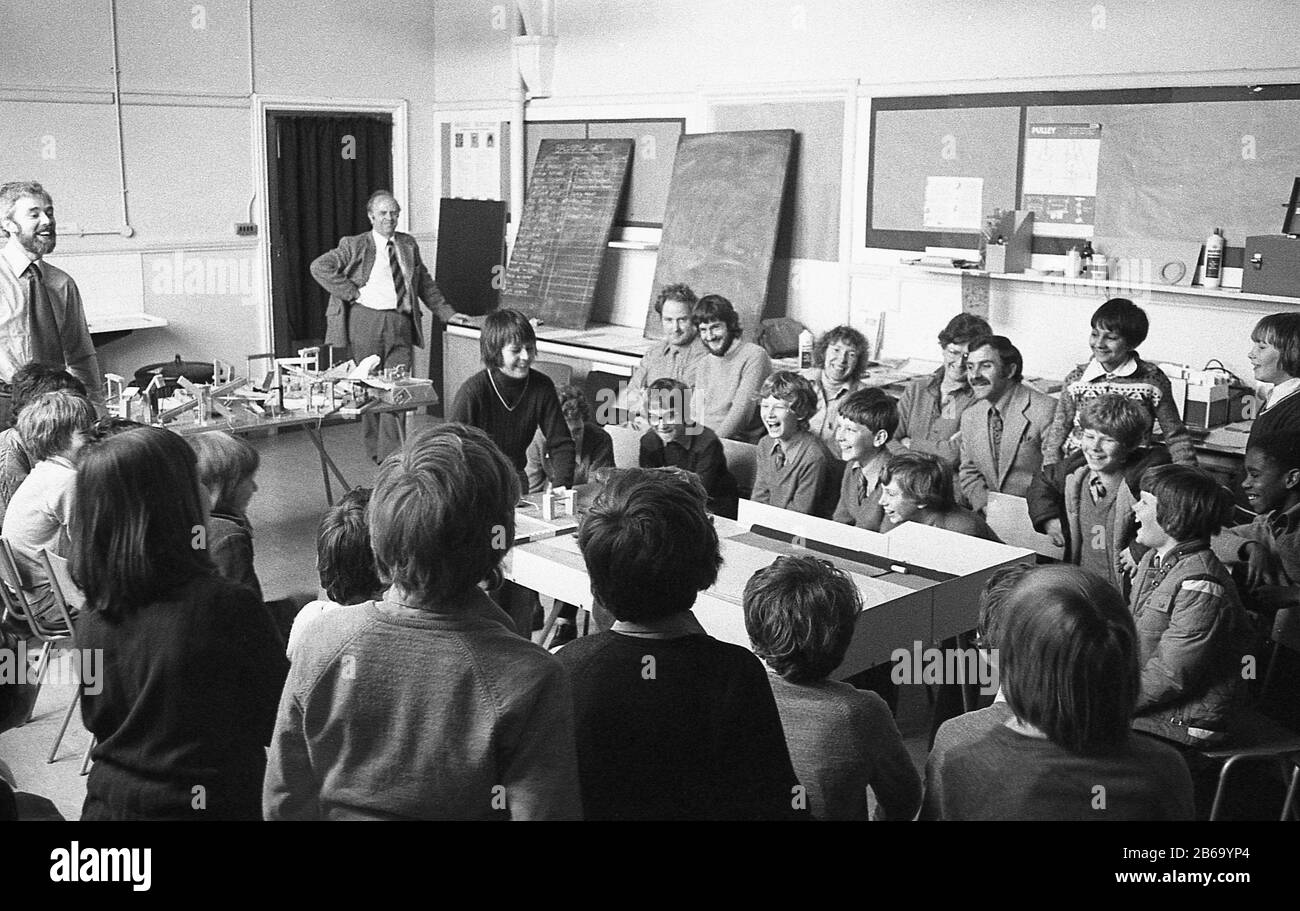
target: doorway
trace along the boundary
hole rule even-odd
[[[328,294],[312,278],[309,265],[316,257],[335,248],[341,237],[370,231],[365,201],[378,188],[400,192],[394,183],[393,118],[390,114],[335,111],[266,110],[265,114],[266,160],[272,347],[277,357],[294,356],[300,348],[323,344]]]

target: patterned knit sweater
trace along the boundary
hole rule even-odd
[[[1135,370],[1127,376],[1101,374],[1090,380],[1083,378],[1090,364],[1081,364],[1066,377],[1053,423],[1043,438],[1043,468],[1051,466],[1065,459],[1078,448],[1073,436],[1078,430],[1078,406],[1086,399],[1108,394],[1119,394],[1142,403],[1152,415],[1154,424],[1158,425],[1172,461],[1178,463],[1195,464],[1196,460],[1190,434],[1178,414],[1173,398],[1170,380],[1156,365],[1141,359],[1134,353]]]

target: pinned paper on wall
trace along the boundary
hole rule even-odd
[[[926,228],[979,231],[982,223],[983,179],[970,177],[927,176],[925,190],[923,224]]]
[[[1021,208],[1035,213],[1035,235],[1090,239],[1095,223],[1101,136],[1101,124],[1035,123],[1027,126],[1024,147],[1024,170]]]
[[[501,157],[499,124],[490,122],[452,122],[450,133],[450,196],[456,198],[499,200],[501,196]]]

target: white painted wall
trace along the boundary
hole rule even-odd
[[[820,332],[848,319],[859,326],[878,311],[886,312],[886,355],[936,358],[936,331],[961,307],[958,279],[900,271],[897,252],[863,248],[870,95],[1109,88],[1162,85],[1300,81],[1293,39],[1300,31],[1300,4],[1289,0],[1249,0],[1227,4],[1213,0],[962,0],[766,0],[557,0],[558,45],[553,97],[530,102],[530,119],[579,116],[597,109],[609,116],[661,116],[665,107],[687,118],[688,130],[706,129],[708,99],[729,93],[774,94],[813,84],[859,83],[856,135],[846,138],[847,179],[841,203],[853,217],[846,254],[840,263],[797,261],[790,265],[789,313]],[[440,110],[479,107],[504,112],[510,75],[508,24],[499,15],[509,5],[481,0],[435,0],[435,85]],[[1103,299],[1090,291],[1078,295],[1043,294],[1031,285],[994,285],[992,321],[1021,345],[1031,372],[1060,377],[1087,354],[1088,316]],[[1197,363],[1216,357],[1248,376],[1244,354],[1250,329],[1262,314],[1287,306],[1157,296],[1139,302],[1148,309],[1154,329],[1143,355]],[[637,325],[654,271],[646,253],[620,255],[616,282],[604,282],[601,292],[627,296],[597,302],[596,314]]]

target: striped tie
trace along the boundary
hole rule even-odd
[[[996,408],[991,407],[988,414],[989,422],[989,431],[992,453],[992,461],[995,472],[999,471],[999,451],[1002,440],[1004,427],[1002,417]]]
[[[783,470],[786,463],[786,458],[781,445],[778,441],[774,446],[772,455],[775,466],[777,470]]]
[[[1108,491],[1101,478],[1094,474],[1090,479],[1089,484],[1090,490],[1094,503],[1100,503],[1106,496]]]
[[[411,308],[406,301],[406,283],[398,260],[394,242],[390,238],[386,246],[392,275],[397,305],[397,310],[402,313],[411,313]]]

